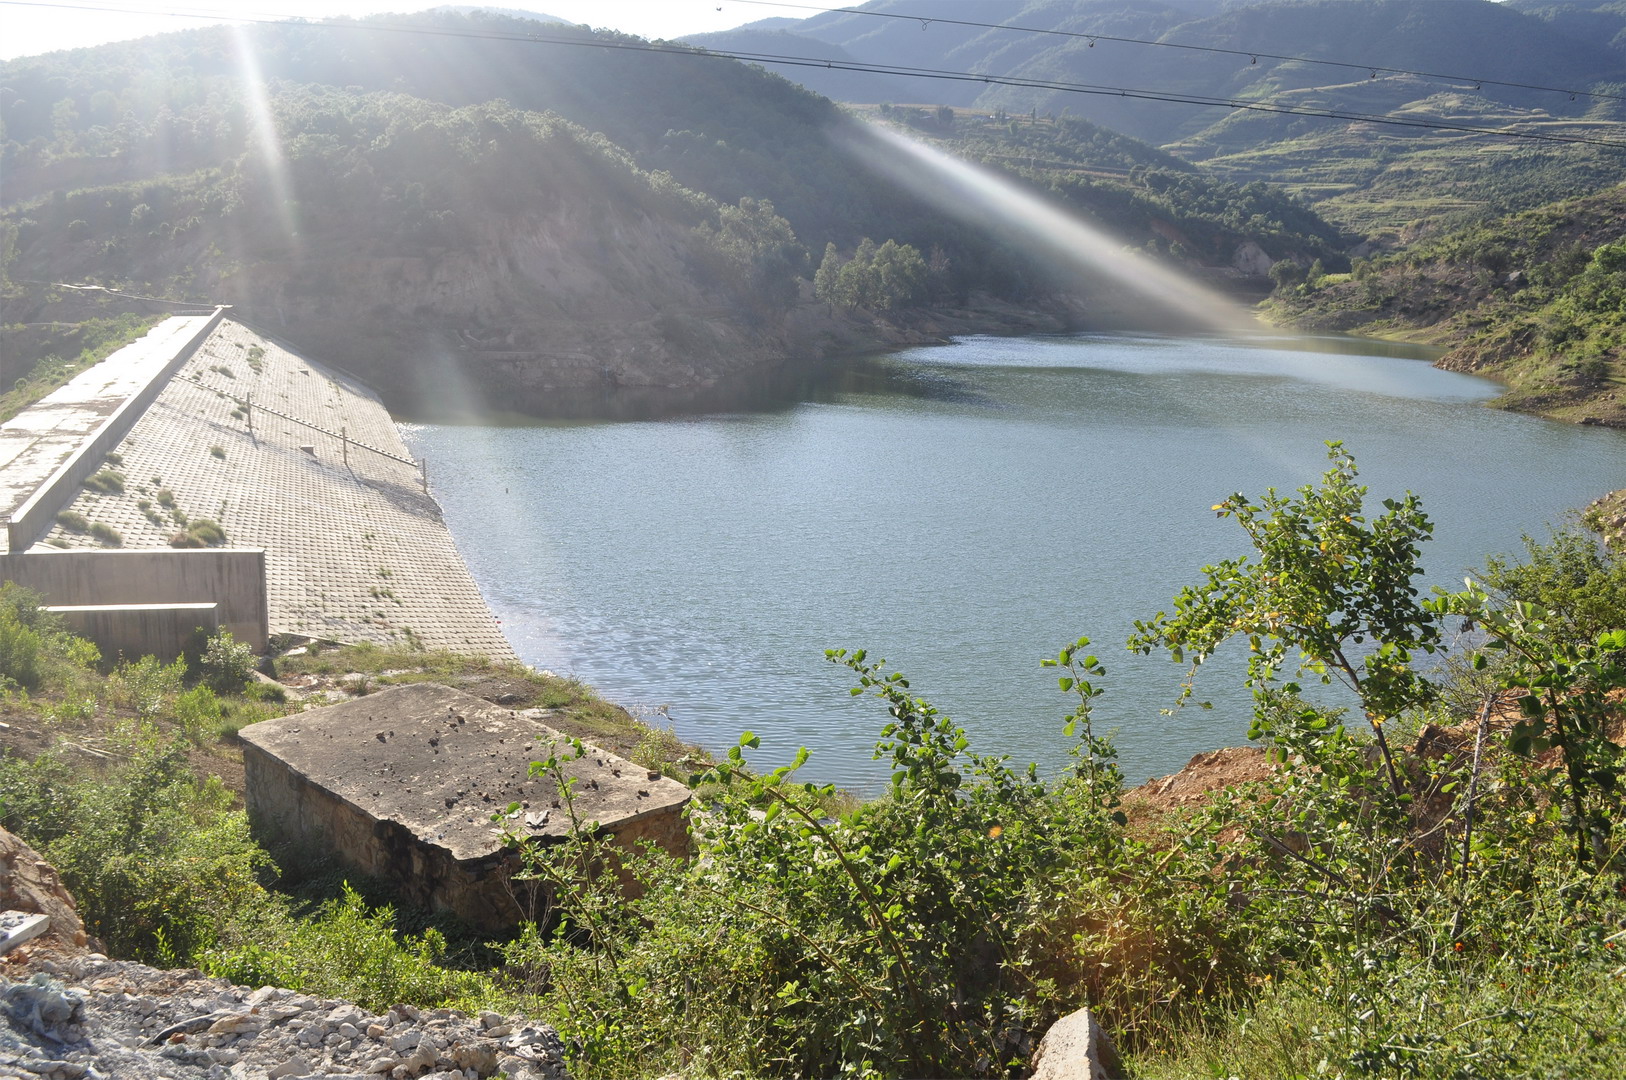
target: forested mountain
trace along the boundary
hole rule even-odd
[[[1549,23],[1554,29],[1573,40],[1590,48],[1602,44],[1626,60],[1626,3],[1621,0],[1507,0],[1507,6]]]
[[[1079,116],[1160,146],[1235,180],[1282,183],[1351,231],[1396,236],[1411,223],[1503,212],[1589,191],[1619,175],[1621,154],[1584,146],[1528,144],[1493,136],[1139,98],[1132,92],[1351,114],[1398,116],[1410,122],[1623,137],[1626,56],[1620,35],[1626,3],[1466,0],[1289,0],[1227,5],[1176,0],[1035,0],[1026,4],[966,3],[948,10],[927,0],[872,0],[863,10],[897,18],[838,11],[777,27],[786,44],[799,37],[807,48],[837,48],[863,62],[1088,85],[1106,93],[863,74],[864,81],[840,85],[840,73],[819,73],[821,91],[842,100],[937,103],[1018,114]],[[718,50],[732,47],[729,33],[698,36],[692,40]],[[931,15],[1000,25],[993,29],[933,21]],[[1538,87],[1615,95],[1595,99]]]
[[[1087,302],[1096,284],[1033,256],[995,221],[945,213],[876,169],[882,144],[851,137],[862,125],[831,103],[766,72],[697,53],[651,52],[641,39],[490,15],[438,14],[421,18],[207,29],[0,65],[5,214],[0,249],[12,287],[7,322],[71,317],[73,307],[40,283],[80,279],[175,299],[235,303],[241,313],[395,388],[430,371],[525,407],[563,387],[693,388],[848,343],[868,322],[809,302],[810,253],[890,240],[930,275],[881,307],[936,302],[962,306],[979,294],[1032,307],[1059,292]],[[1334,255],[1337,231],[1280,196],[1262,213],[1235,214],[1236,190],[1150,148],[1083,123],[1028,120],[965,132],[966,148],[1019,183],[1066,201],[1136,247],[1151,247],[1188,265],[1231,266],[1239,249],[1262,245],[1272,257]],[[1153,190],[1149,175],[1178,172],[1181,200]],[[1065,184],[1033,162],[1057,159],[1075,176]],[[1202,238],[1170,253],[1169,235]]]

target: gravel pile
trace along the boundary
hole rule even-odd
[[[22,1080],[290,1080],[341,1077],[400,1080],[483,1080],[503,1073],[513,1080],[565,1080],[562,1044],[552,1028],[489,1012],[473,1017],[447,1009],[421,1010],[403,1004],[377,1016],[344,1001],[326,1000],[269,986],[255,990],[204,977],[195,970],[165,971],[92,953],[68,958],[34,957],[28,964],[0,967],[0,1077]]]

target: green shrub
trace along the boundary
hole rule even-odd
[[[107,683],[110,698],[114,705],[132,710],[142,719],[151,719],[164,712],[182,689],[187,666],[185,658],[178,658],[169,665],[163,664],[149,654],[134,661],[120,660]]]
[[[252,842],[245,814],[230,809],[234,798],[217,780],[201,784],[189,770],[184,743],[137,743],[129,760],[99,777],[50,753],[30,763],[9,757],[0,759],[0,789],[5,825],[36,847],[59,871],[78,902],[89,932],[102,939],[112,955],[168,966],[191,963],[218,940],[222,930],[270,903],[259,877],[270,865],[268,856]]]
[[[243,690],[243,696],[250,701],[277,704],[285,703],[287,699],[287,690],[280,685],[256,680],[248,683]]]
[[[240,694],[252,679],[256,660],[252,647],[246,643],[236,641],[230,631],[223,629],[209,637],[197,663],[199,673],[204,683],[211,689],[220,694]]]
[[[441,933],[431,928],[420,935],[398,938],[394,929],[395,913],[391,906],[369,911],[360,894],[345,884],[342,897],[324,905],[312,916],[296,918],[284,911],[271,912],[254,931],[252,940],[241,940],[203,955],[201,966],[210,975],[246,985],[276,985],[318,995],[343,998],[379,1012],[401,1002],[429,1009],[447,1005],[474,1005],[492,996],[492,986],[476,974],[450,970],[440,965],[447,945]]]
[[[39,685],[41,674],[40,662],[43,642],[34,626],[39,612],[39,596],[9,581],[0,586],[0,675],[25,688],[33,689]]]
[[[177,696],[172,706],[173,716],[189,739],[195,742],[201,742],[219,731],[224,720],[222,705],[214,691],[207,686],[200,685]]]
[[[1604,548],[1595,535],[1576,528],[1555,530],[1545,544],[1524,536],[1525,558],[1521,562],[1504,555],[1487,557],[1481,577],[1494,593],[1506,600],[1535,604],[1547,610],[1554,627],[1567,641],[1593,641],[1600,633],[1620,628],[1626,617],[1626,559]]]

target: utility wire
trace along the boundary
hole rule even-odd
[[[1486,86],[1498,86],[1567,95],[1571,101],[1583,97],[1594,100],[1626,101],[1626,96],[1590,91],[1467,76],[1437,73],[1377,65],[1176,42],[1149,40],[1049,28],[1029,27],[932,16],[922,16],[857,8],[829,8],[806,4],[782,3],[771,0],[728,0],[735,4],[845,14],[920,23],[923,30],[935,23],[1087,40],[1093,46],[1096,41],[1104,41],[1248,58],[1254,64],[1261,58],[1369,72],[1371,79],[1380,74],[1396,74],[1455,83],[1470,83],[1476,89]]]
[[[907,67],[778,54],[698,49],[687,45],[652,42],[636,37],[554,37],[544,33],[517,34],[498,31],[346,20],[305,21],[264,15],[235,17],[236,22],[301,28],[355,30],[424,36],[513,41],[532,44],[673,55],[948,81],[971,82],[1081,94],[1213,107],[1494,136],[1557,144],[1587,145],[1626,151],[1626,141],[1590,136],[1471,125],[1440,120],[1289,106],[1265,102],[1104,85],[1033,79],[937,69]],[[85,4],[63,5],[34,0],[0,0],[0,5],[70,7],[76,10],[130,12],[132,8]],[[191,12],[157,8],[145,13],[192,18],[216,18]]]

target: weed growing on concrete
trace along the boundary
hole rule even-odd
[[[154,497],[159,505],[168,509],[173,509],[176,504],[176,499],[172,491],[161,486],[157,488]],[[160,479],[154,476],[154,484],[156,485],[161,483]]]
[[[119,466],[123,464],[123,455],[115,451],[105,455],[105,460],[109,466]]]
[[[105,546],[114,547],[122,547],[124,542],[122,533],[114,527],[103,522],[93,522],[89,528],[89,534]]]
[[[226,459],[226,452],[224,448],[218,445],[212,445],[209,450],[210,455],[220,460]]]
[[[218,523],[210,519],[204,518],[191,519],[189,527],[189,532],[192,537],[201,541],[207,546],[219,546],[226,543],[226,534]]]
[[[117,471],[112,469],[104,469],[89,477],[83,482],[83,486],[92,490],[112,494],[122,493],[125,488],[125,477]]]
[[[83,514],[69,510],[65,510],[58,513],[55,519],[58,524],[69,531],[77,533],[88,533],[90,529],[90,522]]]

